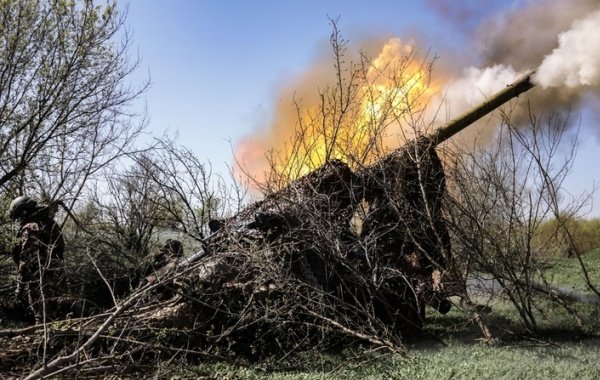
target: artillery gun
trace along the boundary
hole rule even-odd
[[[429,304],[443,311],[447,308],[442,276],[450,259],[451,249],[441,210],[441,198],[446,188],[442,165],[436,154],[435,147],[489,112],[534,86],[529,74],[490,98],[484,103],[432,133],[391,152],[380,160],[356,172],[343,162],[334,160],[255,203],[228,219],[210,223],[212,232],[204,241],[203,249],[192,256],[165,266],[152,275],[154,284],[143,285],[126,297],[144,302],[144,306],[127,314],[127,324],[140,340],[152,339],[155,333],[171,328],[181,332],[167,338],[172,345],[190,348],[223,344],[233,351],[247,351],[269,354],[264,347],[284,348],[311,347],[324,341],[340,342],[339,336],[356,338],[391,347],[395,342],[382,340],[384,335],[400,337],[422,325],[424,305]],[[367,212],[359,229],[354,226],[356,210],[366,204]],[[272,343],[257,349],[261,341]]]
[[[444,222],[441,203],[445,192],[445,178],[442,164],[436,152],[436,147],[498,107],[534,87],[531,71],[484,102],[436,130],[391,152],[381,159],[355,172],[346,164],[337,160],[332,160],[305,176],[293,181],[284,189],[266,195],[264,199],[247,207],[233,217],[220,221],[213,221],[210,235],[201,251],[189,258],[187,262],[219,260],[219,254],[243,251],[268,251],[269,260],[275,260],[283,278],[291,278],[301,284],[348,303],[350,309],[363,302],[370,302],[373,306],[375,317],[387,324],[403,331],[422,324],[425,304],[434,305],[441,313],[450,309],[446,298],[451,292],[444,288],[443,275],[451,259],[450,238]],[[357,209],[366,205],[366,211],[358,229],[353,226]],[[277,280],[267,280],[270,287],[278,288]],[[220,276],[216,271],[210,271],[205,276]]]
[[[347,218],[349,210],[363,199],[370,192],[364,188],[369,186],[369,178],[392,164],[396,157],[401,156],[412,147],[419,146],[433,149],[478,120],[507,102],[535,86],[531,79],[535,71],[531,71],[479,105],[452,120],[433,132],[391,152],[383,158],[355,173],[344,163],[338,160],[331,160],[316,170],[292,182],[284,189],[266,195],[264,199],[247,207],[232,217],[222,221],[212,221],[211,233],[204,241],[204,247],[186,260],[193,263],[214,249],[228,232],[244,229],[252,229],[266,231],[289,229],[299,222],[297,218],[286,214],[286,210],[293,205],[298,206],[306,202],[317,204],[324,201],[323,197],[327,197],[326,212],[336,218]]]

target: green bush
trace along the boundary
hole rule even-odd
[[[587,219],[577,218],[565,218],[560,223],[556,218],[542,223],[535,232],[533,240],[536,250],[540,255],[547,256],[557,256],[566,257],[572,255],[576,250],[579,254],[583,254],[600,247],[600,218]]]
[[[579,220],[577,224],[574,232],[576,245],[581,253],[585,253],[589,251],[600,247],[600,218],[596,218],[588,220]]]

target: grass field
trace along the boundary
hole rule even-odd
[[[600,375],[600,336],[597,324],[584,331],[567,322],[565,329],[548,329],[541,338],[533,338],[500,329],[495,330],[502,338],[502,342],[495,346],[489,346],[481,341],[477,332],[471,324],[465,324],[459,311],[455,311],[446,316],[435,316],[429,331],[439,335],[440,339],[422,338],[410,344],[407,356],[378,352],[361,351],[358,347],[354,352],[332,354],[306,353],[281,361],[268,361],[247,366],[221,363],[214,363],[167,370],[168,375],[184,378],[206,377],[224,379],[382,379],[578,379],[598,379]],[[498,315],[489,318],[506,318],[506,309]]]
[[[490,347],[475,340],[467,341],[449,340],[444,344],[421,345],[412,348],[407,357],[396,354],[372,353],[363,353],[355,355],[320,355],[306,356],[291,364],[286,369],[286,363],[261,363],[248,368],[227,364],[214,364],[191,367],[181,370],[170,372],[171,376],[178,375],[184,378],[206,376],[210,378],[240,379],[583,379],[598,379],[600,372],[600,338],[596,337],[575,341],[561,341],[554,344],[545,344],[525,340],[495,347]]]
[[[553,259],[548,261],[549,268],[545,274],[548,280],[553,283],[571,286],[576,289],[583,290],[588,290],[582,274],[580,262],[576,259],[571,259],[561,258],[559,259]],[[585,254],[581,257],[589,276],[593,283],[600,285],[600,247]]]
[[[534,338],[522,332],[518,317],[508,302],[496,299],[489,301],[493,311],[484,318],[496,336],[500,338],[500,344],[490,346],[481,341],[477,328],[469,322],[464,312],[456,308],[446,315],[440,315],[432,310],[428,311],[427,336],[423,336],[408,344],[409,350],[407,356],[357,348],[352,351],[334,354],[304,353],[283,359],[250,364],[210,363],[181,366],[166,365],[160,375],[165,377],[235,379],[470,379],[600,379],[600,305],[576,305],[585,324],[579,327],[565,311],[550,304],[540,320],[541,336]],[[551,282],[585,290],[585,284],[581,275],[579,261],[571,259],[555,259],[549,262],[546,274]],[[600,283],[600,248],[582,256],[591,278]]]

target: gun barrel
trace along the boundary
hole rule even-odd
[[[504,89],[490,97],[484,102],[452,120],[427,136],[435,145],[442,143],[471,124],[478,120],[502,105],[512,99],[527,91],[536,85],[532,80],[535,70],[533,70],[528,73],[508,86]]]

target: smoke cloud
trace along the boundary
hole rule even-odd
[[[456,67],[455,62],[439,61],[434,71],[434,80],[437,73],[442,72],[437,88],[438,92],[431,99],[424,118],[434,125],[448,121],[473,107],[513,82],[522,75],[536,69],[535,80],[539,85],[527,93],[525,99],[512,104],[512,119],[516,124],[528,120],[529,108],[534,112],[570,112],[585,100],[600,97],[600,0],[532,0],[521,3],[526,5],[493,13],[477,27],[470,28],[471,42],[456,48],[465,51],[464,56],[472,57],[471,66],[452,72],[447,69]],[[292,82],[282,87],[271,122],[267,128],[241,143],[238,152],[245,164],[256,174],[255,166],[265,168],[264,163],[254,164],[268,149],[279,148],[293,138],[297,115],[291,99],[300,100],[303,106],[319,104],[318,87],[336,80],[331,75],[331,60],[323,57]],[[427,1],[438,12],[451,12],[446,19],[455,19],[474,13],[479,20],[485,9],[470,3],[456,12],[438,0]],[[492,119],[488,118],[472,128],[468,128],[463,134],[461,143],[485,143],[494,132],[492,128],[481,128]],[[376,58],[381,55],[382,40],[372,39],[360,45],[361,50]],[[600,116],[600,109],[591,111]],[[443,57],[457,55],[441,53]],[[396,49],[391,53],[400,54],[400,50]]]
[[[478,104],[484,101],[489,96],[499,91],[517,78],[518,74],[512,67],[500,64],[485,68],[470,67],[464,69],[462,75],[456,79],[449,81],[442,94],[438,94],[432,98],[430,109],[435,111],[437,120],[441,115],[442,122],[450,119]]]
[[[512,9],[493,16],[482,24],[476,35],[474,45],[478,47],[482,60],[482,66],[490,66],[501,64],[512,67],[518,72],[523,72],[538,68],[536,79],[544,91],[536,89],[527,94],[533,111],[557,111],[570,110],[579,106],[584,96],[590,93],[600,93],[598,83],[598,60],[600,56],[600,40],[597,36],[600,31],[600,2],[596,0],[574,0],[568,1],[556,0],[538,1],[527,2],[525,7]]]
[[[526,7],[514,8],[492,15],[480,25],[474,35],[473,47],[478,51],[481,61],[474,63],[481,66],[490,66],[496,64],[512,65],[517,71],[528,70],[538,67],[545,56],[558,46],[558,36],[570,29],[575,21],[583,18],[600,8],[600,2],[596,0],[538,0],[525,2]]]
[[[567,2],[559,0],[529,1],[525,7],[515,8],[495,14],[484,21],[473,35],[472,45],[478,53],[478,62],[459,73],[446,86],[443,92],[432,102],[438,123],[446,121],[470,109],[526,73],[536,69],[534,80],[539,86],[526,94],[527,102],[518,102],[511,111],[512,120],[517,124],[527,121],[530,107],[534,112],[569,112],[578,107],[586,95],[600,95],[600,11],[600,3],[596,0],[574,0]],[[478,143],[484,143],[494,131],[483,127],[485,120],[462,133],[463,142],[476,138]]]
[[[319,90],[328,86],[332,86],[336,79],[335,74],[332,70],[333,63],[329,50],[322,52],[311,66],[281,85],[274,100],[273,112],[270,121],[251,136],[247,136],[237,143],[235,150],[238,171],[242,171],[242,176],[250,180],[252,186],[263,183],[269,178],[272,160],[280,160],[281,156],[286,156],[286,152],[294,148],[296,138],[299,114],[299,108],[303,110],[312,110],[320,104],[321,100]],[[359,59],[359,57],[352,55],[353,51],[349,53],[348,59]]]
[[[563,86],[571,87],[588,86],[600,86],[600,9],[580,20],[576,20],[571,29],[560,34],[558,39],[559,45],[551,54],[545,57],[537,72],[536,80],[543,88]]]

